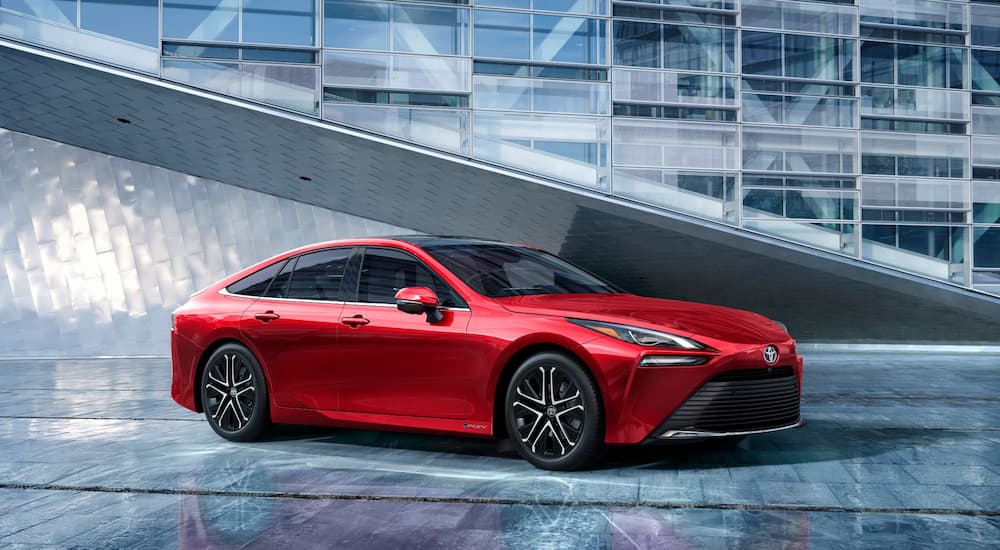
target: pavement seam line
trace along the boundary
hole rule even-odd
[[[86,420],[99,421],[110,420],[141,421],[198,422],[204,422],[204,418],[153,418],[131,417],[83,417],[61,416],[38,416],[16,415],[0,415],[0,419],[18,419],[35,420],[39,419],[50,420]],[[1000,427],[975,427],[965,428],[943,427],[922,427],[918,428],[893,426],[870,428],[884,431],[915,430],[937,432],[1000,432]],[[849,426],[832,427],[832,429],[855,429]],[[367,430],[359,428],[358,432]]]
[[[0,356],[0,362],[43,361],[93,361],[116,360],[157,360],[170,359],[171,355],[108,355],[106,356]]]
[[[32,419],[36,420],[40,419],[51,420],[91,420],[100,421],[104,420],[123,421],[159,421],[182,422],[204,422],[204,418],[163,418],[141,417],[85,417],[81,416],[77,417],[71,416],[34,416],[12,415],[0,415],[0,419]]]
[[[243,491],[118,487],[110,486],[79,486],[46,484],[0,483],[0,489],[119,493],[168,495],[287,499],[329,501],[358,501],[461,504],[558,506],[565,507],[648,508],[675,510],[698,509],[723,510],[746,510],[808,512],[828,512],[882,514],[910,514],[981,517],[1000,517],[1000,510],[947,509],[939,508],[906,508],[788,504],[710,503],[619,502],[591,500],[575,500],[537,499],[531,500],[508,498],[361,495],[322,493],[309,494],[285,492]]]

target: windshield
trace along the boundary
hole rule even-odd
[[[500,244],[456,244],[425,246],[426,251],[469,286],[481,294],[494,298],[523,295],[583,293],[625,293],[621,289],[553,255],[537,250],[520,246]]]

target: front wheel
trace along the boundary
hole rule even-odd
[[[505,419],[508,431],[519,453],[536,467],[551,470],[571,470],[585,468],[600,459],[604,451],[604,415],[596,385],[587,372],[576,360],[562,353],[546,352],[528,358],[515,372],[507,389],[505,400]]]
[[[214,431],[224,438],[233,441],[249,441],[260,437],[270,424],[268,393],[262,370],[253,354],[240,344],[227,344],[222,346],[209,357],[202,375],[201,386],[202,403],[207,420]]]

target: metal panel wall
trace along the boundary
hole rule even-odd
[[[786,322],[801,342],[995,343],[1000,332],[1000,299],[961,288],[665,210],[657,210],[579,188],[551,185],[544,181],[333,126],[328,127],[245,104],[239,104],[117,74],[55,56],[0,44],[0,127],[130,159],[317,206],[430,233],[461,234],[530,243],[554,251],[636,292],[748,309]],[[301,174],[314,179],[307,186],[298,179]],[[131,125],[115,121],[119,116],[131,119]]]
[[[311,242],[351,236],[412,233],[402,228],[51,141],[0,129],[0,242],[0,356],[68,356],[160,354],[169,353],[170,312],[196,290],[232,272],[281,251]]]

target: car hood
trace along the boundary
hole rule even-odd
[[[620,323],[637,323],[643,325],[654,325],[664,330],[684,336],[701,336],[736,343],[770,343],[787,341],[789,337],[784,329],[769,319],[751,312],[712,305],[623,294],[546,294],[496,298],[496,302],[511,311],[519,313],[565,316]]]

